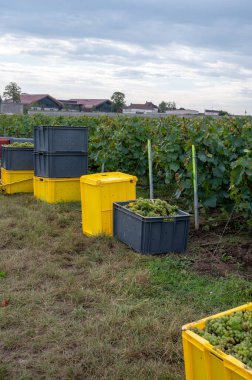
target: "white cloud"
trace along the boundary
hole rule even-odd
[[[243,113],[245,109],[252,114],[252,105],[248,102],[251,99],[249,89],[252,85],[252,69],[249,65],[250,61],[237,56],[236,52],[222,51],[189,46],[183,44],[171,43],[161,46],[157,45],[143,46],[136,43],[128,43],[115,40],[100,38],[45,38],[30,36],[20,36],[13,34],[7,34],[0,37],[0,68],[1,72],[0,83],[1,92],[10,81],[16,81],[21,87],[23,92],[38,93],[48,93],[58,98],[84,97],[91,98],[110,97],[115,90],[123,91],[126,95],[128,102],[143,102],[148,99],[158,104],[162,100],[173,100],[180,106],[202,110],[206,108],[222,108],[234,113]],[[242,87],[247,90],[241,91]]]

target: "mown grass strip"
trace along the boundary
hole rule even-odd
[[[190,265],[186,257],[181,256],[170,256],[172,257],[158,258],[148,263],[151,275],[151,283],[156,290],[156,296],[162,298],[167,297],[174,297],[174,302],[186,304],[190,302],[190,305],[203,313],[211,313],[216,310],[227,309],[250,301],[252,296],[252,282],[235,275],[231,275],[219,278],[215,278],[208,276],[200,276],[190,270]]]

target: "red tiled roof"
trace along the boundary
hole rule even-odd
[[[49,97],[52,100],[57,104],[60,106],[62,106],[62,104],[57,100],[48,94],[21,94],[20,97],[21,103],[25,105],[29,105],[33,103],[37,102],[45,98],[45,97]]]

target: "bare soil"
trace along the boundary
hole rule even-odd
[[[247,279],[252,279],[252,232],[247,228],[246,224],[242,225],[238,224],[238,226],[231,220],[227,227],[225,220],[225,224],[216,222],[215,226],[211,228],[211,232],[207,232],[201,229],[199,231],[195,231],[193,226],[191,225],[188,254],[191,254],[192,270],[198,273],[210,275],[215,277],[224,276],[232,273],[237,274]]]

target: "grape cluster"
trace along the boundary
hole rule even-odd
[[[252,368],[252,310],[250,311],[240,311],[218,318],[208,320],[204,329],[200,329],[196,328],[192,329],[194,332],[210,342],[214,346],[224,352],[233,356],[248,366]]]
[[[34,146],[34,144],[30,142],[14,142],[14,143],[6,145],[3,145],[4,147],[9,148],[33,148]]]
[[[152,199],[154,200],[139,198],[135,201],[131,202],[127,205],[125,207],[136,213],[146,217],[157,217],[164,216],[162,217],[168,216],[166,217],[177,216],[178,206],[174,205],[171,205],[167,202],[163,200],[157,199]]]

